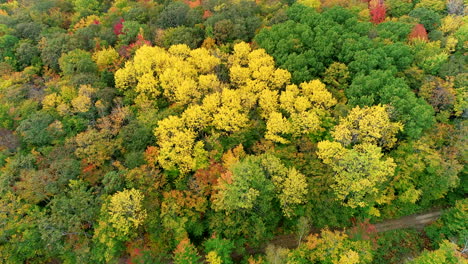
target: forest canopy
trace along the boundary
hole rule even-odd
[[[32,263],[124,263],[227,264],[372,263],[383,264],[404,263],[467,263],[468,251],[467,192],[468,188],[466,168],[468,97],[466,0],[102,0],[0,0],[0,262],[9,264]],[[428,225],[418,223],[415,215],[429,212],[440,216]],[[406,216],[408,223],[392,226],[392,220]]]

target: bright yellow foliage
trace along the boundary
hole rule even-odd
[[[351,110],[349,114],[345,118],[341,118],[339,123],[335,128],[332,134],[335,140],[345,145],[361,143],[368,143],[378,145],[382,147],[390,148],[393,147],[397,140],[395,136],[399,131],[403,130],[403,125],[399,122],[390,122],[389,111],[387,106],[378,105],[376,106],[361,108],[357,106]]]
[[[45,109],[53,109],[55,108],[62,103],[62,99],[61,96],[56,93],[52,93],[47,95],[46,95],[42,101],[43,107]]]
[[[420,2],[416,4],[415,8],[426,8],[431,9],[435,11],[445,11],[447,1],[445,0],[421,0]]]
[[[304,134],[311,133],[321,129],[321,118],[326,112],[325,110],[334,106],[337,102],[330,92],[326,89],[324,84],[318,80],[314,80],[309,82],[300,84],[299,87],[295,85],[288,85],[285,91],[281,92],[279,99],[279,104],[277,93],[273,92],[263,91],[260,96],[259,104],[262,109],[262,116],[267,119],[267,131],[265,138],[280,143],[288,143],[289,141],[283,137],[290,135],[293,137],[299,137]],[[289,115],[284,117],[277,109],[283,109]]]
[[[296,2],[305,6],[317,9],[318,8],[321,6],[321,2],[318,0],[299,0]]]
[[[338,199],[342,201],[345,205],[353,208],[360,207],[371,207],[375,203],[382,203],[386,202],[384,191],[382,186],[386,182],[393,176],[396,166],[392,158],[382,159],[383,155],[380,148],[374,145],[367,143],[355,145],[353,149],[347,149],[337,142],[323,141],[318,143],[318,149],[317,153],[320,158],[335,171],[334,183],[332,186]]]
[[[122,233],[125,236],[130,234],[130,232],[142,225],[147,215],[146,211],[143,207],[142,202],[145,196],[138,190],[134,189],[130,189],[115,193],[110,199],[110,204],[108,209],[109,217],[109,221],[115,229]]]
[[[291,124],[281,113],[277,112],[272,112],[274,113],[271,113],[266,125],[267,125],[267,131],[265,135],[265,138],[273,141],[285,144],[289,143],[289,140],[286,139],[280,136],[282,134],[288,134],[291,132],[292,128],[291,129]]]
[[[112,47],[108,47],[110,48],[105,48],[101,50],[95,52],[92,57],[95,62],[100,70],[113,70],[115,65],[118,60],[120,56],[116,50]]]
[[[317,234],[312,234],[307,237],[307,242],[303,244],[297,249],[290,253],[290,258],[295,255],[299,255],[313,263],[351,264],[367,264],[372,263],[371,246],[369,241],[360,240],[356,241],[350,240],[346,233],[338,231],[330,231],[327,229],[323,229],[319,237]],[[290,264],[294,264],[298,263],[292,258],[286,263]]]
[[[307,186],[308,187],[305,175],[292,168],[288,170],[287,177],[282,181],[281,186],[282,191],[278,196],[281,205],[285,216],[292,217],[293,209],[292,205],[304,204],[307,200],[306,196],[308,192]]]
[[[279,106],[278,100],[279,98],[278,91],[267,90],[263,90],[265,91],[262,91],[259,97],[259,105],[262,111],[261,114],[264,119],[268,118],[273,112],[277,111],[277,110]]]
[[[337,263],[338,264],[356,264],[360,263],[360,260],[359,255],[356,251],[350,250],[343,255],[342,255]]]
[[[327,109],[337,104],[337,101],[332,95],[326,88],[325,84],[324,84],[319,80],[313,80],[306,83],[300,83],[302,94],[306,96],[314,106],[321,108]]]
[[[222,260],[221,259],[217,254],[215,251],[211,251],[206,255],[206,259],[207,263],[212,264],[222,264]]]
[[[158,126],[155,130],[155,134],[158,139],[158,142],[160,149],[158,160],[160,164],[164,169],[168,170],[175,169],[177,166],[183,174],[195,168],[196,163],[193,152],[195,144],[196,133],[192,130],[185,127],[183,119],[175,116],[171,116],[158,122]]]
[[[259,103],[262,117],[267,119],[267,138],[277,142],[288,143],[287,136],[295,137],[318,130],[323,114],[319,110],[333,106],[336,102],[321,82],[317,80],[297,86],[289,85],[286,92],[279,94],[280,90],[290,83],[291,73],[282,69],[276,69],[273,58],[262,49],[252,50],[248,43],[239,43],[234,46],[233,55],[218,55],[215,51],[204,49],[191,50],[185,45],[175,45],[167,50],[157,47],[144,46],[137,50],[133,61],[127,62],[124,68],[117,71],[115,75],[116,88],[123,90],[132,89],[138,94],[135,103],[151,105],[151,101],[162,95],[172,101],[188,107],[179,117],[171,116],[159,122],[155,132],[159,149],[158,161],[164,169],[178,169],[184,174],[203,164],[206,157],[202,142],[195,142],[200,130],[212,128],[222,133],[234,133],[246,128],[250,124],[249,113]],[[215,69],[221,62],[220,56],[229,68],[230,84],[221,82],[216,75]],[[285,110],[288,116],[282,117],[280,110]]]
[[[250,46],[245,43],[239,43],[234,46],[234,54],[228,59],[231,65],[230,72],[231,82],[241,90],[243,94],[247,94],[251,97],[256,100],[259,94],[260,93],[265,90],[276,90],[280,89],[285,85],[289,83],[292,75],[287,71],[282,69],[276,69],[274,61],[272,57],[266,53],[264,49],[251,50]]]
[[[82,95],[77,96],[79,97],[74,98],[71,102],[72,105],[75,111],[83,113],[89,111],[90,107],[92,106],[92,102],[90,97]]]
[[[219,82],[214,74],[214,68],[220,63],[220,59],[210,54],[209,51],[203,48],[192,50],[187,46],[182,44],[173,46],[168,50],[158,47],[154,47],[144,46],[137,50],[133,60],[126,63],[124,68],[118,70],[115,75],[115,83],[117,88],[122,90],[131,89],[135,89],[138,95],[150,99],[156,99],[161,93],[171,101],[185,105],[200,100],[207,91],[212,88],[212,84],[219,86]]]
[[[212,102],[207,101],[210,105],[206,108],[211,110],[213,114],[213,125],[215,128],[229,132],[234,132],[239,130],[242,128],[247,126],[249,120],[247,115],[248,109],[243,105],[241,98],[241,92],[238,90],[224,89],[218,97],[219,101],[217,109],[213,109]]]
[[[439,28],[439,30],[447,34],[453,33],[454,32],[464,24],[463,19],[463,17],[454,15],[448,15],[441,20],[442,24],[441,25]]]
[[[78,30],[78,29],[87,27],[95,23],[95,21],[99,21],[99,17],[96,15],[91,15],[80,19],[80,21],[79,21],[73,26],[73,30]]]

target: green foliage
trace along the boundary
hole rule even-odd
[[[165,47],[169,47],[173,45],[180,44],[184,44],[188,46],[192,49],[199,47],[203,40],[205,35],[204,31],[200,28],[195,28],[180,26],[181,27],[172,28],[165,31],[163,43]]]
[[[15,47],[19,40],[18,38],[12,35],[6,35],[0,36],[0,60],[1,62],[5,62],[9,64],[14,67],[15,67],[16,64]]]
[[[97,70],[97,66],[93,60],[90,53],[80,49],[76,49],[62,55],[59,60],[60,69],[65,76],[71,76],[76,74],[85,73],[95,73]]]
[[[33,43],[28,42],[24,41],[26,42],[20,42],[16,49],[15,54],[16,52],[16,57],[19,69],[22,69],[30,65],[34,65],[40,63],[40,56],[39,58],[40,53],[38,47],[32,44]]]
[[[380,103],[383,104],[391,104],[394,108],[394,119],[401,121],[404,125],[403,133],[412,138],[416,138],[420,137],[423,131],[429,128],[434,124],[433,109],[422,98],[417,98],[404,81],[403,79],[394,77],[391,71],[373,71],[368,75],[358,75],[350,86],[346,91],[346,95],[349,99],[349,103],[352,105],[368,106]]]
[[[393,264],[402,263],[406,258],[417,256],[422,250],[424,245],[423,242],[423,238],[419,232],[415,230],[409,229],[402,230],[389,231],[382,233],[379,236],[377,240],[377,247],[374,251],[374,258],[373,263],[378,264]]]
[[[216,212],[210,222],[213,231],[233,241],[237,241],[248,235],[251,242],[258,243],[264,240],[275,226],[278,220],[278,209],[273,206],[275,186],[267,176],[266,172],[267,168],[263,168],[259,158],[251,157],[247,157],[246,159],[232,166],[230,171],[223,175],[217,188],[218,192],[214,196],[213,206]]]
[[[54,128],[50,126],[55,119],[49,114],[42,112],[37,112],[32,115],[28,118],[22,121],[17,128],[17,132],[21,134],[23,139],[25,143],[37,146],[40,146],[48,144],[54,139]]]
[[[342,264],[365,263],[399,263],[411,256],[413,263],[462,263],[455,248],[446,239],[465,247],[466,233],[466,135],[467,82],[466,65],[467,28],[463,0],[385,0],[387,18],[377,26],[370,22],[370,11],[378,1],[342,0],[205,0],[201,1],[65,0],[10,1],[0,1],[0,263],[116,263],[125,260],[134,263],[235,263],[240,253],[246,263],[325,263]],[[299,238],[320,228],[344,228],[364,218],[383,221],[438,206],[456,205],[426,230],[437,250],[417,256],[424,238],[411,231],[391,231],[369,241],[322,229],[321,237],[312,235],[295,249],[283,248],[296,230]],[[249,258],[250,249],[265,253]],[[375,245],[373,260],[370,245]]]
[[[207,35],[215,38],[220,43],[232,42],[235,40],[250,41],[254,37],[256,30],[261,26],[261,19],[257,16],[259,9],[254,1],[244,1],[244,0],[237,3],[224,3],[219,6],[212,9],[213,15],[206,20],[205,23],[207,30]]]
[[[40,42],[41,58],[44,64],[45,65],[57,71],[59,70],[59,59],[62,54],[74,49],[76,46],[70,36],[70,35],[63,33],[53,33],[49,35],[48,34],[47,38],[42,38]]]
[[[231,260],[231,255],[234,248],[234,244],[230,241],[225,239],[215,238],[211,238],[204,242],[204,248],[206,253],[213,251],[220,257],[222,263],[226,264],[230,264],[234,263],[232,259]]]
[[[399,201],[414,203],[417,201],[424,205],[428,205],[433,201],[443,197],[451,190],[460,184],[458,175],[462,167],[457,161],[452,158],[442,156],[441,153],[436,150],[435,146],[430,144],[431,140],[424,138],[419,141],[401,144],[394,153],[395,160],[400,165],[397,172],[399,176],[395,184],[396,189],[400,192]]]
[[[336,8],[328,9],[322,13],[317,13],[314,9],[305,7],[301,5],[293,5],[288,11],[290,20],[284,23],[278,25],[274,25],[271,29],[265,29],[257,34],[255,41],[270,54],[274,57],[278,65],[286,69],[292,73],[292,81],[296,83],[309,80],[317,76],[322,72],[332,63],[334,58],[344,49],[343,44],[347,38],[355,38],[368,34],[368,28],[367,24],[358,22],[356,16],[348,10],[341,8]]]
[[[407,15],[412,10],[413,6],[413,1],[407,0],[387,0],[385,3],[388,8],[387,12],[392,16],[395,17],[400,17],[404,15]]]
[[[434,11],[423,7],[422,7],[412,10],[408,15],[417,19],[419,23],[423,24],[426,29],[426,30],[431,31],[439,27],[440,23],[440,15]]]
[[[187,14],[189,11],[189,6],[183,2],[179,1],[173,1],[163,9],[159,16],[158,21],[158,25],[162,28],[168,28],[182,26],[187,23]]]
[[[441,218],[431,225],[425,228],[427,234],[432,240],[434,245],[440,244],[444,239],[448,239],[463,248],[468,240],[468,225],[466,219],[468,216],[468,199],[463,199],[456,202],[455,206],[447,210],[442,214]]]
[[[70,246],[67,242],[66,238],[73,237],[81,242],[85,251],[91,235],[91,226],[95,223],[98,211],[96,198],[92,194],[93,190],[88,188],[84,182],[73,180],[70,181],[69,188],[63,193],[56,196],[48,205],[50,213],[40,220],[39,225],[43,240],[47,242],[51,250],[60,255],[68,255],[64,251],[68,251]],[[77,249],[74,253],[78,254],[82,251]]]

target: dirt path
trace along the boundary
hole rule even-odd
[[[410,228],[422,229],[425,226],[433,222],[439,218],[443,211],[439,209],[435,209],[424,213],[415,214],[407,216],[402,217],[398,219],[387,220],[383,222],[374,224],[377,232],[382,232],[399,229]],[[290,234],[286,235],[279,235],[273,238],[269,243],[280,247],[292,249],[297,247],[298,243],[297,239],[295,234]],[[264,253],[265,248],[247,248],[246,250],[248,254],[252,255],[260,253]],[[244,256],[233,252],[232,257],[236,262],[241,260]],[[129,263],[129,258],[120,258],[119,264]],[[312,229],[310,233],[318,233],[321,231],[318,229]]]
[[[424,213],[406,216],[398,219],[383,221],[385,222],[374,224],[378,232],[383,232],[397,229],[410,228],[422,229],[427,225],[438,219],[443,212],[440,210],[437,210]]]
[[[374,225],[377,231],[378,232],[382,232],[399,229],[410,228],[423,229],[427,225],[433,222],[439,218],[443,210],[437,209],[428,212],[406,216],[398,219],[394,219],[385,221]],[[271,244],[291,249],[297,247],[297,239],[295,234],[289,234],[287,235],[281,235],[277,236],[270,241]],[[312,230],[311,233],[319,233],[319,230]]]

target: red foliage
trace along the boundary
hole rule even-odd
[[[92,173],[97,167],[96,165],[92,164],[88,164],[87,161],[84,160],[83,159],[82,164],[86,164],[86,165],[82,170],[83,173]]]
[[[157,162],[157,158],[159,154],[159,150],[157,147],[153,146],[148,146],[144,154],[144,157],[146,161],[150,166],[154,166]]]
[[[412,32],[409,34],[409,38],[410,40],[417,39],[428,41],[428,37],[427,32],[423,24],[416,24],[413,28]]]
[[[386,7],[382,4],[380,3],[370,9],[371,18],[371,22],[375,24],[378,24],[384,21],[386,16]]]
[[[122,17],[118,23],[114,25],[114,34],[117,35],[123,34],[122,29],[123,31],[123,24],[124,20]]]
[[[347,231],[348,235],[352,238],[357,239],[371,240],[370,241],[375,243],[376,242],[376,238],[377,232],[376,228],[373,224],[369,223],[369,219],[364,220],[363,222],[359,221],[358,220],[357,222],[355,218],[352,218],[351,221],[353,223],[353,227]]]
[[[217,185],[218,180],[225,171],[225,169],[220,163],[212,162],[208,168],[202,169],[197,170],[194,175],[194,180],[191,184],[191,189],[195,190],[204,195],[204,196],[211,195],[213,191],[213,186]]]
[[[138,34],[137,36],[137,40],[133,43],[127,46],[123,55],[126,57],[129,57],[134,54],[137,49],[145,45],[150,46],[153,44],[148,40],[146,40],[142,34]]]
[[[203,16],[204,19],[206,19],[212,16],[212,12],[208,10],[205,10]]]
[[[135,259],[137,259],[137,260],[139,259],[137,258],[142,256],[141,250],[139,248],[135,248],[131,251],[131,255],[129,259],[127,259],[127,264],[134,264],[139,262],[131,262]]]
[[[190,8],[194,8],[199,6],[202,5],[202,0],[184,0],[184,3],[190,6]]]
[[[100,21],[96,19],[93,21],[93,24],[98,25],[100,24]]]

